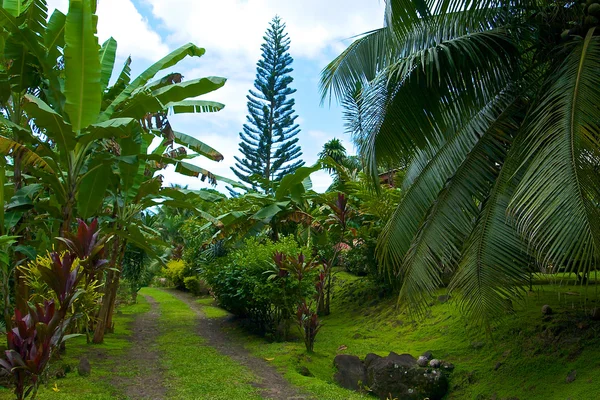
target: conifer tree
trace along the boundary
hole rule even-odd
[[[290,74],[293,70],[291,66],[293,59],[288,52],[290,45],[290,40],[285,30],[285,25],[277,15],[271,22],[261,47],[262,57],[257,64],[257,72],[253,90],[249,91],[247,107],[248,107],[247,123],[243,125],[243,130],[240,134],[241,141],[239,145],[244,158],[236,157],[236,166],[231,168],[239,179],[251,185],[253,189],[261,189],[267,193],[272,192],[273,184],[287,174],[292,173],[305,163],[298,158],[302,155],[297,136],[301,128],[295,123],[296,117],[294,109],[295,101],[291,96],[297,91],[288,86],[294,81]]]

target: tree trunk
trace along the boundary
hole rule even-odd
[[[110,309],[110,301],[112,282],[114,279],[115,274],[114,267],[116,264],[119,252],[119,245],[120,239],[117,236],[112,246],[111,257],[105,282],[104,294],[99,312],[98,319],[92,342],[98,344],[103,342],[108,317],[108,313]]]
[[[28,310],[27,301],[29,297],[29,291],[25,281],[25,277],[21,270],[17,267],[25,257],[22,253],[14,253],[14,264],[15,302],[16,308],[24,312]],[[13,175],[13,180],[15,188],[15,192],[21,189],[23,185],[21,161],[23,155],[19,152],[15,152],[13,159],[14,164]],[[25,245],[25,239],[22,235],[18,240],[18,245]]]
[[[126,247],[126,241],[122,241],[117,237],[113,246],[109,267],[109,271],[107,275],[105,287],[105,294],[102,301],[97,324],[93,339],[93,343],[99,344],[103,342],[105,333],[112,331],[112,316],[114,311],[121,272],[122,262]]]
[[[108,297],[110,296],[109,283],[113,279],[114,271],[110,270],[109,271],[106,278],[105,294],[104,294],[99,313],[98,318],[93,337],[92,342],[98,344],[102,343],[104,338],[105,331],[107,318],[107,314],[109,310],[109,301]]]

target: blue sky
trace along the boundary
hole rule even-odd
[[[189,41],[207,50],[205,57],[184,61],[175,69],[189,79],[211,76],[222,76],[229,79],[225,87],[206,96],[206,99],[222,102],[227,107],[217,114],[171,116],[171,122],[175,130],[189,134],[210,145],[225,155],[225,160],[217,163],[199,157],[192,162],[220,175],[235,178],[230,169],[238,152],[239,134],[246,117],[246,97],[255,77],[256,62],[260,57],[260,46],[269,21],[277,14],[285,21],[292,42],[290,52],[294,60],[293,71],[297,115],[301,130],[299,136],[305,162],[312,165],[317,159],[317,154],[325,142],[334,137],[342,139],[348,150],[353,151],[349,138],[344,132],[341,110],[334,104],[321,106],[318,85],[321,70],[350,43],[353,36],[383,26],[384,0],[122,0],[98,0],[98,34],[101,42],[112,36],[118,41],[118,65],[122,64],[128,55],[132,55],[134,76],[172,50]],[[177,183],[196,189],[207,186],[196,179],[180,176],[168,170],[163,173],[166,184]],[[322,191],[328,187],[330,179],[326,172],[317,172],[312,177],[315,190]],[[69,0],[48,0],[49,9],[58,8],[66,13]],[[219,185],[219,190],[224,190],[224,185]]]

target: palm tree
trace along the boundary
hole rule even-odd
[[[324,144],[322,151],[318,155],[320,159],[324,159],[329,157],[337,163],[342,163],[347,156],[346,149],[338,138],[334,138]]]
[[[455,271],[450,288],[461,292],[461,304],[473,319],[483,322],[506,311],[507,298],[519,297],[527,281],[527,268],[533,258],[542,264],[562,265],[581,274],[592,270],[600,255],[600,176],[598,172],[600,156],[600,32],[597,0],[588,2],[528,0],[387,0],[384,27],[361,36],[323,70],[321,85],[324,100],[329,95],[343,101],[361,84],[359,128],[353,133],[368,173],[376,180],[377,166],[408,155],[411,161],[403,185],[404,197],[379,238],[378,257],[386,271],[402,279],[401,299],[421,306],[441,284],[441,272],[447,269]]]

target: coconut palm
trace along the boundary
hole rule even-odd
[[[361,85],[359,123],[354,135],[368,172],[375,180],[378,165],[409,155],[411,161],[403,185],[404,197],[379,238],[378,253],[383,268],[402,279],[401,299],[420,306],[441,284],[441,273],[448,269],[455,271],[450,288],[461,292],[461,304],[478,322],[503,313],[510,303],[505,300],[521,295],[527,276],[527,268],[533,257],[540,263],[566,267],[583,274],[591,270],[600,256],[599,162],[600,116],[600,6],[597,1],[491,0],[387,0],[384,26],[357,39],[323,71],[321,86],[324,98],[332,96],[343,102]]]

